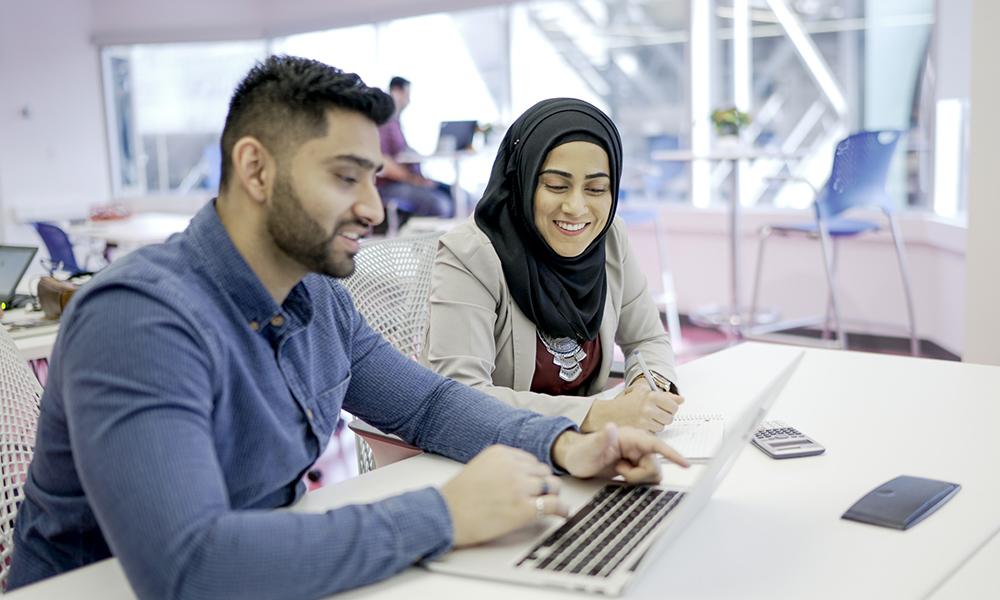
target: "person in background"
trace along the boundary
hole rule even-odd
[[[611,421],[657,433],[670,423],[683,400],[677,393],[672,349],[621,219],[615,217],[622,166],[622,146],[615,124],[597,108],[581,100],[564,98],[541,101],[513,122],[500,146],[488,184],[472,218],[441,236],[431,282],[428,328],[420,362],[445,376],[487,392],[509,404],[546,414],[568,416],[585,431],[596,431]],[[608,380],[616,342],[626,356],[625,390],[608,402],[588,397],[601,392]],[[632,354],[639,349],[650,366],[657,390],[653,391]]]
[[[401,128],[400,115],[409,104],[411,83],[405,79],[397,76],[390,79],[389,90],[395,105],[395,113],[391,119],[379,128],[379,133],[383,164],[383,170],[379,173],[378,188],[384,204],[393,198],[401,203],[401,207],[405,212],[421,216],[451,217],[454,213],[454,203],[451,193],[451,186],[423,177],[418,162],[403,163],[398,160],[403,154],[412,153]]]
[[[188,229],[163,243],[135,250],[99,273],[73,297],[63,316],[40,409],[37,442],[17,516],[8,590],[116,555],[138,598],[312,599],[382,579],[416,563],[508,533],[546,514],[567,514],[553,470],[585,477],[623,475],[628,482],[656,481],[660,474],[656,454],[687,464],[660,440],[634,429],[609,426],[597,434],[581,435],[571,421],[513,409],[486,394],[437,375],[400,354],[365,323],[337,278],[352,274],[361,236],[384,217],[374,178],[381,165],[377,126],[392,116],[392,98],[352,75],[313,60],[280,56],[255,66],[234,93],[222,138],[223,167],[220,194],[194,217]],[[303,476],[329,442],[343,408],[423,449],[470,463],[445,486],[414,491],[366,505],[344,506],[319,515],[272,510],[295,503],[305,492]]]

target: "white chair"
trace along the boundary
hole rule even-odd
[[[420,353],[424,339],[428,313],[428,301],[432,269],[441,231],[426,234],[365,242],[355,257],[356,271],[341,281],[351,294],[357,308],[374,330],[382,334],[387,341],[403,354],[416,360]],[[362,473],[421,452],[420,450],[404,443],[394,436],[388,436],[368,426],[353,423],[349,425],[356,435],[359,469]]]
[[[42,388],[5,328],[0,327],[0,482],[3,494],[0,504],[0,587],[6,589],[9,562],[13,549],[13,528],[19,504],[23,497],[22,490],[34,449]]]

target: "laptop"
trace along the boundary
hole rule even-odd
[[[542,587],[546,586],[619,596],[660,550],[669,546],[706,503],[728,472],[802,359],[804,352],[800,352],[744,410],[731,426],[727,423],[728,435],[715,457],[702,467],[696,481],[687,486],[657,485],[632,486],[613,481],[605,483],[582,508],[565,520],[545,527],[557,519],[541,520],[485,545],[457,550],[424,565],[431,571]]]
[[[0,308],[6,309],[15,308],[24,304],[31,296],[16,293],[16,289],[37,251],[37,247],[6,246],[0,245]]]
[[[468,120],[464,121],[444,121],[440,123],[440,127],[436,153],[446,153],[458,150],[466,150],[471,149],[477,124],[476,120]]]

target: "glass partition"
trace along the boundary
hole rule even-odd
[[[856,130],[889,128],[907,131],[891,185],[900,205],[932,209],[927,151],[934,122],[933,82],[928,80],[929,42],[934,23],[934,0],[539,0],[430,15],[270,39],[205,43],[118,46],[103,48],[112,172],[116,195],[216,193],[219,159],[216,146],[232,89],[251,64],[273,52],[308,56],[360,74],[368,84],[383,87],[396,74],[412,81],[412,103],[401,117],[409,143],[420,153],[434,153],[440,121],[475,119],[488,134],[477,137],[478,156],[463,167],[461,186],[476,197],[486,184],[494,146],[506,126],[527,107],[545,97],[570,96],[589,100],[608,112],[620,127],[626,152],[625,195],[642,201],[684,203],[705,206],[729,202],[731,161],[712,161],[699,171],[686,160],[658,160],[700,147],[702,153],[732,144],[711,116],[735,109],[749,117],[734,143],[751,148],[767,148],[793,156],[795,160],[752,159],[746,167],[744,205],[805,206],[810,198],[803,190],[776,185],[770,177],[792,173],[822,185],[836,141]],[[445,161],[429,174],[443,181],[454,175]]]

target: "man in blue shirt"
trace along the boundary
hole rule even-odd
[[[163,244],[139,249],[104,270],[77,293],[64,315],[41,408],[36,447],[18,514],[8,590],[115,555],[139,598],[315,598],[375,581],[455,547],[480,543],[521,527],[539,514],[565,514],[554,469],[582,476],[623,474],[630,482],[659,479],[654,452],[684,463],[667,445],[639,431],[613,427],[584,437],[567,420],[512,409],[489,396],[436,375],[398,353],[364,323],[343,286],[331,278],[351,274],[359,237],[384,216],[374,180],[381,163],[377,125],[392,115],[392,99],[353,76],[311,60],[273,56],[250,72],[234,94],[222,139],[223,165],[220,195],[194,218],[188,229]],[[270,510],[296,502],[305,491],[301,478],[329,441],[342,408],[427,450],[470,463],[452,482],[367,505],[350,506],[316,515]]]

